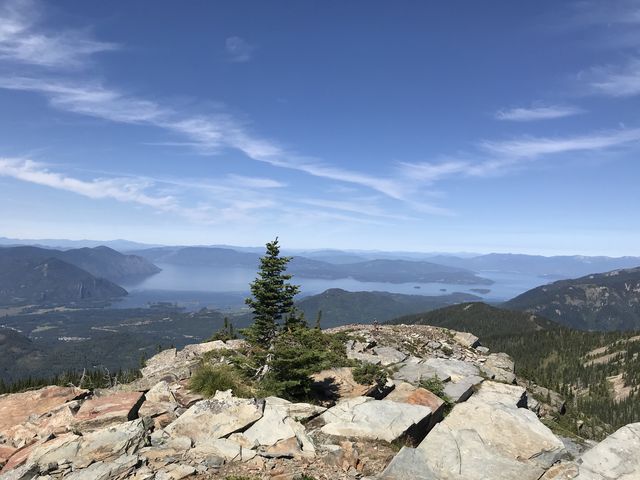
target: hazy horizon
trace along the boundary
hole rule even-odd
[[[281,248],[285,251],[336,251],[352,253],[372,253],[434,255],[448,255],[466,257],[479,256],[493,254],[518,255],[530,255],[550,257],[559,256],[612,257],[634,257],[639,255],[616,255],[575,253],[559,254],[534,253],[519,251],[504,251],[490,250],[482,252],[476,251],[430,250],[405,250],[387,249],[345,248],[321,246],[313,247],[297,247],[284,244],[280,238]],[[57,241],[62,242],[94,244],[107,244],[122,242],[140,244],[142,248],[169,247],[209,247],[253,249],[259,250],[263,249],[265,245],[247,244],[226,244],[220,243],[198,244],[171,244],[149,243],[123,238],[106,239],[74,238],[16,238],[0,234],[0,247],[5,246],[2,242],[22,242],[26,245],[36,245],[40,242],[46,242],[42,244],[54,248],[53,243]]]

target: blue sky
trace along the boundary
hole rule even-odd
[[[327,247],[395,250],[640,255],[639,192],[640,102],[640,1],[439,2],[201,1],[161,1],[115,2],[0,0],[0,237],[126,239],[152,243],[260,245],[277,235],[290,249]]]

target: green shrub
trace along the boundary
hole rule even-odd
[[[376,365],[369,363],[363,363],[352,370],[354,380],[360,384],[365,385],[370,385],[374,384],[380,386],[384,385],[387,380],[387,371],[378,365]]]
[[[437,375],[433,377],[426,380],[421,380],[419,385],[420,387],[428,390],[439,397],[443,399],[445,395],[444,392],[444,386],[443,382],[439,379]]]
[[[190,380],[190,388],[193,390],[206,396],[213,396],[218,391],[223,391],[231,389],[234,395],[238,397],[251,397],[251,390],[244,385],[242,373],[237,369],[228,365],[220,365],[212,366],[206,365],[199,368]]]

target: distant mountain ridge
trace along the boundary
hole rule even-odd
[[[320,310],[322,312],[321,327],[326,328],[353,323],[360,323],[369,324],[375,321],[383,322],[398,316],[418,312],[422,312],[457,303],[479,300],[479,297],[464,293],[455,293],[437,296],[408,295],[385,292],[351,292],[335,288],[316,295],[305,297],[296,303],[297,308],[303,311],[309,324],[313,324]]]
[[[56,258],[75,266],[86,271],[94,276],[107,279],[113,282],[119,282],[144,277],[158,273],[160,269],[144,258],[134,255],[125,255],[106,246],[100,246],[92,248],[85,247],[77,249],[64,250],[48,249],[31,246],[19,246],[17,247],[0,247],[0,252],[4,255],[20,258],[41,259]]]
[[[491,285],[493,281],[478,276],[470,270],[423,261],[381,259],[335,264],[295,255],[287,269],[292,275],[306,278],[332,279],[350,278],[366,282],[413,283],[448,283],[466,285]],[[129,252],[154,262],[185,266],[203,266],[224,268],[237,267],[257,269],[261,254],[216,247],[162,247]]]
[[[124,255],[107,247],[86,248],[67,250],[46,249],[32,246],[20,246],[16,247],[0,247],[0,305],[24,305],[29,304],[50,305],[109,300],[127,295],[127,291],[115,283],[148,276],[157,273],[160,269],[145,259],[131,255]]]
[[[494,271],[522,273],[547,277],[561,277],[568,278],[626,268],[632,268],[640,265],[640,257],[627,256],[623,257],[589,256],[548,256],[494,253],[467,258],[463,258],[454,256],[442,255],[431,257],[430,260],[440,264],[469,269],[475,271]]]
[[[558,329],[559,325],[541,316],[530,313],[499,308],[480,302],[472,302],[470,303],[463,303],[426,312],[403,316],[389,320],[388,324],[410,324],[435,326],[473,333],[477,336],[484,338],[491,338],[498,335],[518,335],[541,330]]]
[[[640,329],[640,268],[616,270],[606,273],[589,275],[576,279],[559,281],[532,289],[506,302],[504,306],[511,309],[531,312],[542,315],[563,325],[584,330],[625,330]]]
[[[39,305],[62,304],[110,299],[127,295],[127,291],[106,279],[98,278],[83,270],[71,264],[57,258],[50,257],[45,259],[30,257],[18,257],[7,255],[6,249],[0,249],[0,305],[18,305],[35,304]]]

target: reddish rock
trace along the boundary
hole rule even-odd
[[[39,442],[35,442],[31,444],[21,448],[16,451],[8,460],[0,472],[0,473],[4,473],[17,467],[23,464],[27,459],[31,453],[40,443]]]
[[[9,459],[17,450],[17,449],[8,445],[0,445],[0,467],[5,465]]]
[[[397,402],[425,406],[430,408],[432,412],[431,419],[428,427],[428,431],[438,422],[443,418],[445,402],[439,397],[430,391],[421,387],[417,387],[405,382],[399,382],[394,390],[384,398]]]
[[[91,398],[83,403],[75,417],[74,426],[77,430],[84,431],[92,430],[102,428],[121,423],[137,418],[139,408],[144,400],[144,394],[140,392],[119,392],[110,395]]]
[[[192,391],[188,389],[188,382],[182,382],[176,386],[172,386],[172,392],[175,399],[179,405],[184,408],[188,408],[205,398],[204,396]]]
[[[0,396],[0,436],[4,436],[5,431],[17,425],[24,423],[30,418],[34,416],[40,416],[55,409],[72,400],[86,395],[88,391],[72,387],[49,386],[38,390]]]

